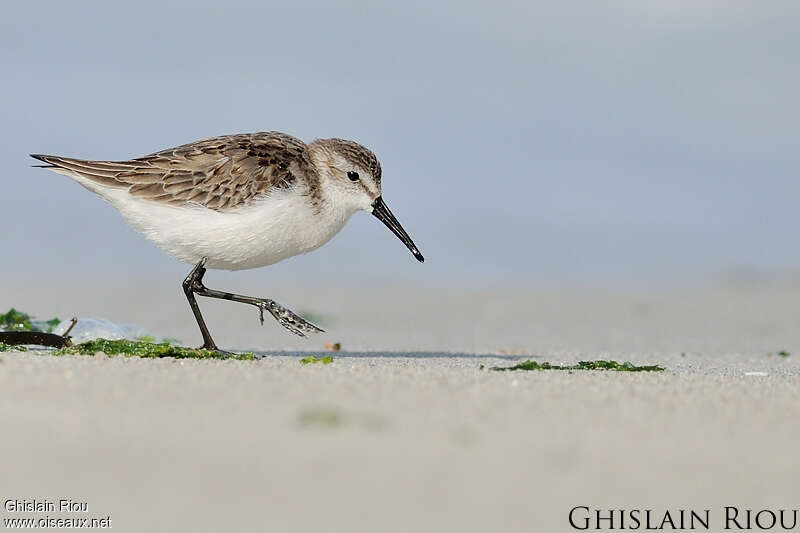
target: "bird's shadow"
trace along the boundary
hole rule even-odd
[[[524,359],[540,359],[544,356],[528,354],[511,355],[507,354],[482,354],[455,352],[417,351],[343,351],[305,351],[295,350],[291,351],[281,350],[254,352],[256,358],[274,357],[300,357],[330,355],[336,358],[380,358],[421,359],[469,359],[473,360],[486,359],[496,359],[512,361]]]

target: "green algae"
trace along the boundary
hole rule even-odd
[[[44,321],[33,320],[30,314],[17,310],[12,307],[8,312],[0,315],[0,330],[7,331],[29,331],[51,333],[56,326],[61,322],[59,318],[54,318]]]
[[[24,346],[15,345],[11,345],[1,342],[0,343],[0,352],[4,352],[13,351],[24,352],[28,349]]]
[[[31,317],[26,313],[18,311],[12,307],[6,314],[0,314],[0,327],[7,331],[30,331],[32,327]]]
[[[512,371],[523,370],[527,371],[546,370],[565,370],[569,371],[578,370],[600,370],[624,372],[653,372],[666,370],[662,367],[657,365],[638,366],[628,362],[621,363],[611,360],[581,361],[574,365],[553,365],[548,362],[539,363],[531,360],[527,360],[523,362],[509,367],[491,367],[490,369],[494,371]]]
[[[93,355],[98,352],[113,356],[120,355],[127,357],[158,358],[168,357],[184,359],[221,359],[252,360],[256,357],[252,352],[228,354],[210,350],[189,348],[175,345],[169,342],[160,342],[160,343],[126,339],[116,340],[96,339],[54,351],[54,355]]]
[[[780,357],[787,358],[791,355],[791,353],[787,351],[783,350],[780,351],[774,354],[770,353],[769,356],[776,355]]]
[[[319,358],[312,355],[313,356],[308,356],[301,359],[300,363],[305,365],[308,364],[317,364],[315,363],[329,364],[333,362],[333,356],[324,356]]]

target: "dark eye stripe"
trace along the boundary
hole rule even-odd
[[[354,182],[359,180],[359,175],[357,172],[353,171],[349,171],[347,174],[348,178],[352,181],[354,181]]]

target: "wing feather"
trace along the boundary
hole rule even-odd
[[[218,137],[180,146],[128,161],[93,161],[46,155],[33,155],[38,159],[56,167],[67,170],[107,187],[125,188],[132,196],[174,205],[198,204],[217,211],[240,207],[276,189],[283,189],[295,186],[299,178],[309,180],[316,178],[308,157],[305,143],[294,137],[278,132],[262,132]]]

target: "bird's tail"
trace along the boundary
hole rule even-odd
[[[48,163],[44,165],[32,165],[32,167],[39,168],[53,168],[57,166],[49,161],[49,158],[55,158],[55,156],[46,155],[42,154],[30,154],[31,157],[40,161]]]

